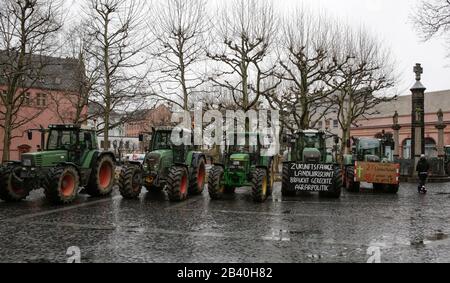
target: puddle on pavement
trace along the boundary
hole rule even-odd
[[[427,237],[423,240],[419,240],[414,242],[411,242],[411,246],[425,246],[436,242],[443,241],[449,239],[449,237],[447,234],[440,232],[437,233],[431,236]]]

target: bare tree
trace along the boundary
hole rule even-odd
[[[282,87],[275,93],[268,96],[268,100],[274,108],[280,109],[284,122],[284,126],[291,131],[313,127],[328,114],[329,107],[325,106],[327,99],[336,89],[329,84],[341,64],[346,62],[337,62],[334,45],[339,32],[336,23],[324,14],[317,15],[304,8],[299,8],[284,20],[280,45],[280,65],[283,72],[277,75],[284,80]]]
[[[86,23],[81,23],[66,31],[65,35],[64,48],[63,52],[67,57],[74,58],[78,58],[76,73],[73,79],[74,86],[72,88],[77,90],[76,92],[70,91],[65,91],[63,95],[55,96],[51,96],[54,107],[53,111],[59,118],[63,122],[67,122],[75,124],[82,124],[91,119],[95,118],[96,113],[90,113],[87,110],[91,98],[92,88],[99,80],[101,67],[101,63],[92,56],[88,51],[92,46],[92,39],[85,29]],[[69,116],[69,121],[66,120]]]
[[[149,22],[149,27],[155,37],[157,44],[155,47],[154,57],[160,64],[163,76],[160,91],[165,95],[153,94],[159,98],[170,102],[187,111],[190,109],[190,97],[198,92],[198,87],[205,83],[198,71],[199,65],[205,58],[206,37],[204,36],[210,27],[210,23],[206,10],[205,12],[206,0],[167,0],[154,5],[152,13],[155,17],[155,21]]]
[[[86,51],[101,64],[101,72],[99,78],[93,86],[91,99],[100,110],[103,122],[99,124],[99,131],[104,133],[105,149],[109,147],[109,131],[131,119],[133,110],[141,108],[145,102],[144,98],[146,86],[145,81],[148,73],[145,69],[147,61],[140,53],[147,48],[150,43],[146,35],[144,18],[146,14],[146,8],[145,1],[107,0],[90,0],[88,6],[84,8],[88,23],[87,30],[93,38],[92,46]],[[121,114],[121,118],[112,122],[112,116],[114,112]]]
[[[279,81],[269,85],[268,80],[273,76],[276,66],[272,51],[273,43],[277,33],[278,21],[271,1],[244,0],[233,0],[221,7],[221,14],[216,26],[214,37],[214,42],[218,43],[207,53],[208,57],[217,62],[217,72],[210,78],[216,86],[228,90],[235,104],[239,106],[240,110],[247,111],[259,106],[263,97],[277,87]]]
[[[60,7],[56,1],[34,0],[0,0],[0,7],[0,55],[0,83],[7,88],[1,96],[0,117],[1,122],[0,127],[4,130],[3,162],[9,160],[11,140],[16,137],[13,132],[31,121],[41,114],[42,110],[36,108],[25,115],[21,115],[22,110],[27,106],[30,99],[28,91],[46,79],[41,76],[48,65],[52,64],[45,55],[49,55],[54,49],[55,35],[61,29],[61,25],[58,21]]]
[[[436,36],[443,36],[450,41],[450,0],[422,0],[417,7],[412,17],[416,29],[420,34],[424,40],[429,40]]]
[[[341,45],[337,49],[341,51],[340,60],[347,63],[341,65],[335,77],[331,83],[336,88],[336,92],[330,98],[339,123],[342,130],[342,153],[348,153],[347,142],[350,138],[350,131],[352,126],[358,126],[354,123],[362,118],[366,118],[377,113],[373,110],[376,105],[395,99],[396,95],[390,95],[385,92],[392,89],[398,80],[395,74],[395,64],[390,55],[390,50],[384,47],[381,41],[370,35],[364,28],[355,31],[348,29],[342,33]]]

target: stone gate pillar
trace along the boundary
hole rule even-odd
[[[394,132],[394,141],[395,145],[394,154],[394,160],[398,160],[400,157],[400,139],[399,132],[402,127],[399,124],[399,116],[397,111],[396,111],[393,117],[393,124],[392,128]]]
[[[421,76],[423,73],[423,69],[420,64],[416,64],[414,68],[414,72],[416,75],[416,82],[411,89],[412,95],[412,127],[411,132],[412,136],[411,153],[411,157],[414,161],[415,167],[414,165],[413,175],[417,175],[415,168],[422,154],[425,154],[425,108],[424,97],[426,88],[421,82]]]

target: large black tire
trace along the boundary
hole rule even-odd
[[[254,201],[258,203],[262,203],[266,201],[269,195],[268,193],[269,181],[269,174],[267,170],[263,168],[258,168],[253,172],[252,177],[252,197]]]
[[[13,171],[18,167],[11,166],[7,166],[0,171],[0,199],[7,202],[19,202],[27,198],[29,194],[29,190],[16,182],[14,180]]]
[[[201,158],[199,162],[194,167],[190,176],[189,189],[189,194],[192,195],[201,195],[203,192],[205,187],[206,177],[206,163],[205,159]]]
[[[212,200],[219,200],[223,199],[224,194],[226,194],[226,187],[222,183],[224,179],[224,170],[222,167],[218,166],[214,166],[211,170],[209,174],[208,183],[208,192]]]
[[[113,190],[115,182],[115,165],[113,159],[108,155],[102,155],[97,161],[92,171],[86,191],[90,196],[96,197],[100,197],[107,196],[111,194]]]
[[[288,175],[289,169],[288,164],[283,164],[282,181],[282,196],[285,197],[291,197],[296,196],[296,191],[291,189],[289,185],[290,183],[290,178],[289,173]]]
[[[175,202],[179,202],[184,201],[188,198],[189,184],[189,180],[188,171],[185,167],[181,166],[173,166],[169,171],[167,182],[167,187],[166,185],[168,196],[170,201]]]
[[[73,202],[78,196],[80,177],[78,172],[75,167],[68,166],[66,167],[58,167],[51,169],[46,178],[44,182],[44,192],[48,200],[53,204],[60,205],[69,204]]]
[[[346,171],[346,175],[345,182],[346,186],[345,186],[347,191],[356,193],[360,192],[360,183],[356,182],[355,181],[355,170],[353,166],[349,166],[351,167],[347,167]]]
[[[343,184],[343,176],[340,167],[336,166],[334,172],[333,184],[332,188],[333,189],[328,192],[323,192],[319,193],[319,197],[338,199],[341,197]]]
[[[123,198],[128,199],[136,199],[140,196],[142,189],[142,172],[140,168],[136,166],[130,166],[128,167],[124,167],[121,172],[119,179],[119,191]]]

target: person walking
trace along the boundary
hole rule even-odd
[[[421,155],[421,157],[417,165],[416,171],[417,171],[419,178],[420,182],[419,187],[419,193],[426,193],[427,191],[425,187],[429,174],[430,169],[430,165],[425,155]]]

